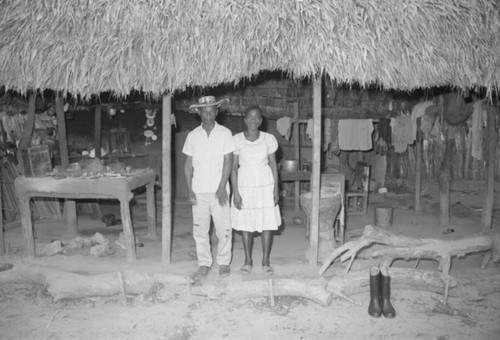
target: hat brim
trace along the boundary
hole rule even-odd
[[[216,102],[203,104],[194,104],[189,106],[190,110],[193,110],[197,111],[197,109],[204,107],[213,107],[211,106],[220,107],[223,103],[227,102],[227,99],[222,99]]]

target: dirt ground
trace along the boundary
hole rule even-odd
[[[151,296],[128,296],[127,303],[119,296],[61,300],[54,302],[43,286],[28,284],[2,284],[0,288],[0,339],[440,339],[500,339],[500,293],[492,294],[483,299],[471,301],[458,297],[450,298],[446,307],[441,303],[442,295],[423,291],[392,289],[392,301],[397,313],[396,319],[372,318],[367,314],[369,291],[351,296],[358,304],[336,297],[330,305],[323,307],[307,299],[287,296],[277,297],[273,307],[268,297],[238,300],[215,299],[159,288]],[[188,276],[197,268],[194,242],[191,235],[191,207],[184,202],[174,202],[174,227],[172,264],[166,266],[160,262],[161,242],[144,240],[147,231],[146,220],[145,195],[138,195],[131,209],[136,233],[144,246],[137,249],[138,260],[134,263],[126,263],[125,252],[119,249],[110,256],[98,258],[84,254],[38,257],[30,261],[23,258],[24,248],[19,222],[7,225],[6,242],[9,246],[9,254],[0,257],[0,263],[11,263],[16,266],[28,263],[80,273],[93,274],[120,271],[130,269],[147,273],[171,273]],[[424,211],[418,214],[412,210],[412,195],[405,191],[404,185],[395,186],[389,195],[371,195],[368,215],[348,217],[347,227],[349,231],[359,230],[374,220],[374,207],[381,205],[395,206],[392,230],[412,236],[433,237],[451,239],[480,231],[480,210],[483,198],[479,183],[468,182],[455,183],[452,189],[452,213],[450,226],[439,226],[436,183],[430,182],[425,187]],[[305,226],[294,224],[293,218],[304,214],[293,210],[293,201],[287,199],[282,205],[284,227],[275,236],[271,260],[277,278],[318,278],[318,267],[312,267],[305,258]],[[232,275],[224,280],[218,277],[216,264],[205,281],[214,285],[225,280],[267,280],[260,267],[261,252],[260,241],[256,238],[254,246],[254,266],[252,274],[244,278],[237,272],[243,263],[243,248],[240,235],[234,234]],[[479,269],[483,254],[453,260],[451,275],[459,277],[474,277],[498,273],[500,269],[493,265],[484,270]],[[68,241],[72,236],[65,234],[64,222],[44,220],[35,222],[37,251],[52,240]],[[105,227],[98,217],[79,214],[79,229],[81,234],[89,236],[99,232],[113,241],[117,239],[122,226]],[[112,212],[118,215],[118,203],[108,202],[102,205],[103,213]],[[336,262],[324,276],[328,279],[337,274],[343,266]],[[419,269],[437,270],[437,262],[421,261]],[[355,260],[354,269],[367,268],[374,262],[365,260]],[[413,267],[415,262],[396,261],[393,266]],[[462,206],[469,208],[470,216],[458,218],[463,215]],[[494,230],[500,229],[498,221],[494,218]],[[158,203],[158,221],[162,215]],[[453,233],[442,233],[451,228]]]

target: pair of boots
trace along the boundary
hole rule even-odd
[[[396,314],[395,310],[390,301],[390,279],[387,267],[370,267],[370,301],[368,309],[369,315],[373,317],[380,317],[382,313],[387,318],[394,318]]]

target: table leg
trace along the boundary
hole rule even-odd
[[[67,230],[70,235],[77,235],[78,233],[77,220],[76,205],[76,201],[74,200],[66,199],[65,202],[64,207],[67,223]]]
[[[136,260],[135,237],[130,214],[130,207],[128,201],[120,201],[121,214],[122,220],[123,230],[125,239],[125,243],[127,255],[127,262],[131,262]]]
[[[156,209],[155,196],[154,185],[155,185],[154,181],[149,182],[146,187],[147,189],[147,203],[148,235],[148,239],[155,240],[159,239],[156,228]]]
[[[35,244],[30,206],[30,198],[24,199],[19,199],[19,206],[21,218],[21,222],[22,230],[26,245],[27,253],[27,257],[31,258],[35,257]]]

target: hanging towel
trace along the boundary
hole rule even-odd
[[[416,104],[413,108],[411,116],[412,130],[412,135],[413,141],[416,140],[417,126],[417,119],[425,114],[427,108],[433,105],[434,105],[433,101],[427,101]]]
[[[307,124],[306,130],[305,132],[309,139],[312,139],[314,132],[313,134],[314,128],[313,119],[308,119]]]
[[[482,101],[478,101],[473,104],[473,108],[471,132],[472,137],[471,144],[471,156],[478,160],[482,160],[482,152],[483,130],[483,121],[486,120],[486,112],[483,107]]]
[[[364,151],[373,149],[372,143],[373,123],[371,119],[341,119],[338,124],[338,132],[339,146],[341,150],[355,150]]]
[[[282,135],[288,142],[290,139],[291,131],[291,127],[292,121],[290,117],[285,116],[277,120],[277,129],[281,136]]]
[[[414,141],[412,134],[412,128],[411,117],[403,114],[399,117],[391,119],[392,140],[395,153],[405,153],[408,144],[412,144]]]

